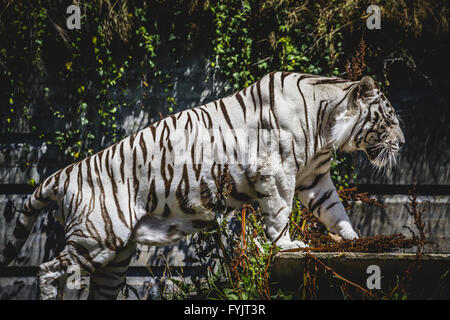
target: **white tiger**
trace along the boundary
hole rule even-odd
[[[68,267],[77,267],[91,276],[90,299],[114,299],[123,286],[129,262],[137,243],[149,245],[167,245],[215,223],[218,212],[225,211],[230,212],[248,202],[256,200],[265,216],[266,236],[283,248],[305,247],[303,242],[291,240],[286,230],[294,195],[332,231],[345,239],[357,238],[330,178],[330,161],[332,150],[352,151],[363,150],[374,165],[381,166],[388,162],[405,141],[393,108],[372,79],[367,76],[358,82],[289,72],[275,72],[267,75],[252,85],[228,97],[169,116],[96,154],[60,170],[43,181],[25,203],[18,219],[11,239],[6,245],[0,257],[0,264],[7,265],[15,256],[27,238],[40,210],[54,199],[61,209],[61,219],[65,228],[66,246],[56,258],[41,265],[38,276],[41,299],[58,299],[58,290],[64,286]],[[224,197],[226,185],[232,189],[229,195]]]

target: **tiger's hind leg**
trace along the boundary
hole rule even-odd
[[[73,262],[68,253],[67,247],[65,247],[63,251],[54,259],[39,266],[39,271],[37,276],[38,282],[39,299],[44,300],[51,300],[62,299],[65,286],[70,268],[77,267]]]
[[[115,299],[125,283],[126,278],[124,278],[129,267],[130,260],[135,252],[136,247],[136,243],[130,240],[124,249],[122,249],[111,262],[95,271],[90,278],[89,300],[111,300]]]
[[[38,275],[39,299],[44,300],[54,300],[63,298],[64,289],[68,283],[69,274],[71,278],[70,284],[74,286],[73,289],[77,289],[80,284],[81,277],[93,273],[115,258],[116,252],[109,249],[105,249],[99,250],[95,256],[91,257],[89,253],[85,247],[72,241],[67,241],[70,242],[57,257],[50,261],[40,265]]]

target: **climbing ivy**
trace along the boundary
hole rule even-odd
[[[229,80],[233,90],[237,90],[251,84],[256,79],[250,69],[252,61],[252,46],[253,40],[249,33],[250,32],[248,24],[250,17],[251,9],[249,1],[233,0],[235,1],[218,1],[213,5],[210,8],[214,18],[215,28],[215,36],[213,43],[215,58],[210,65],[219,68],[222,74]],[[226,91],[232,88],[227,87]]]
[[[318,28],[312,21],[298,21],[299,17],[293,18],[296,6],[294,2],[249,1],[225,0],[212,2],[209,8],[214,19],[215,31],[213,41],[213,49],[214,55],[211,59],[211,66],[217,68],[229,82],[228,90],[232,91],[246,87],[263,75],[271,71],[292,71],[328,75],[339,75],[338,60],[343,53],[342,42],[342,34],[337,26],[332,38],[328,37],[320,47],[315,42],[317,36],[313,35],[314,30],[326,35],[326,24],[321,22]],[[315,50],[321,50],[321,54],[317,55]],[[331,41],[333,45],[327,46]]]

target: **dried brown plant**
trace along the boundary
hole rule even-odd
[[[366,66],[365,62],[366,46],[363,38],[361,38],[358,49],[357,50],[354,56],[353,58],[352,56],[351,62],[347,60],[347,63],[345,67],[346,71],[347,77],[350,80],[355,81],[359,80],[362,76],[364,72],[364,69]]]

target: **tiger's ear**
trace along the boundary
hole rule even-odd
[[[375,94],[375,90],[379,88],[378,84],[369,76],[364,76],[359,82],[357,92],[357,98],[365,99],[370,97],[374,95]]]

